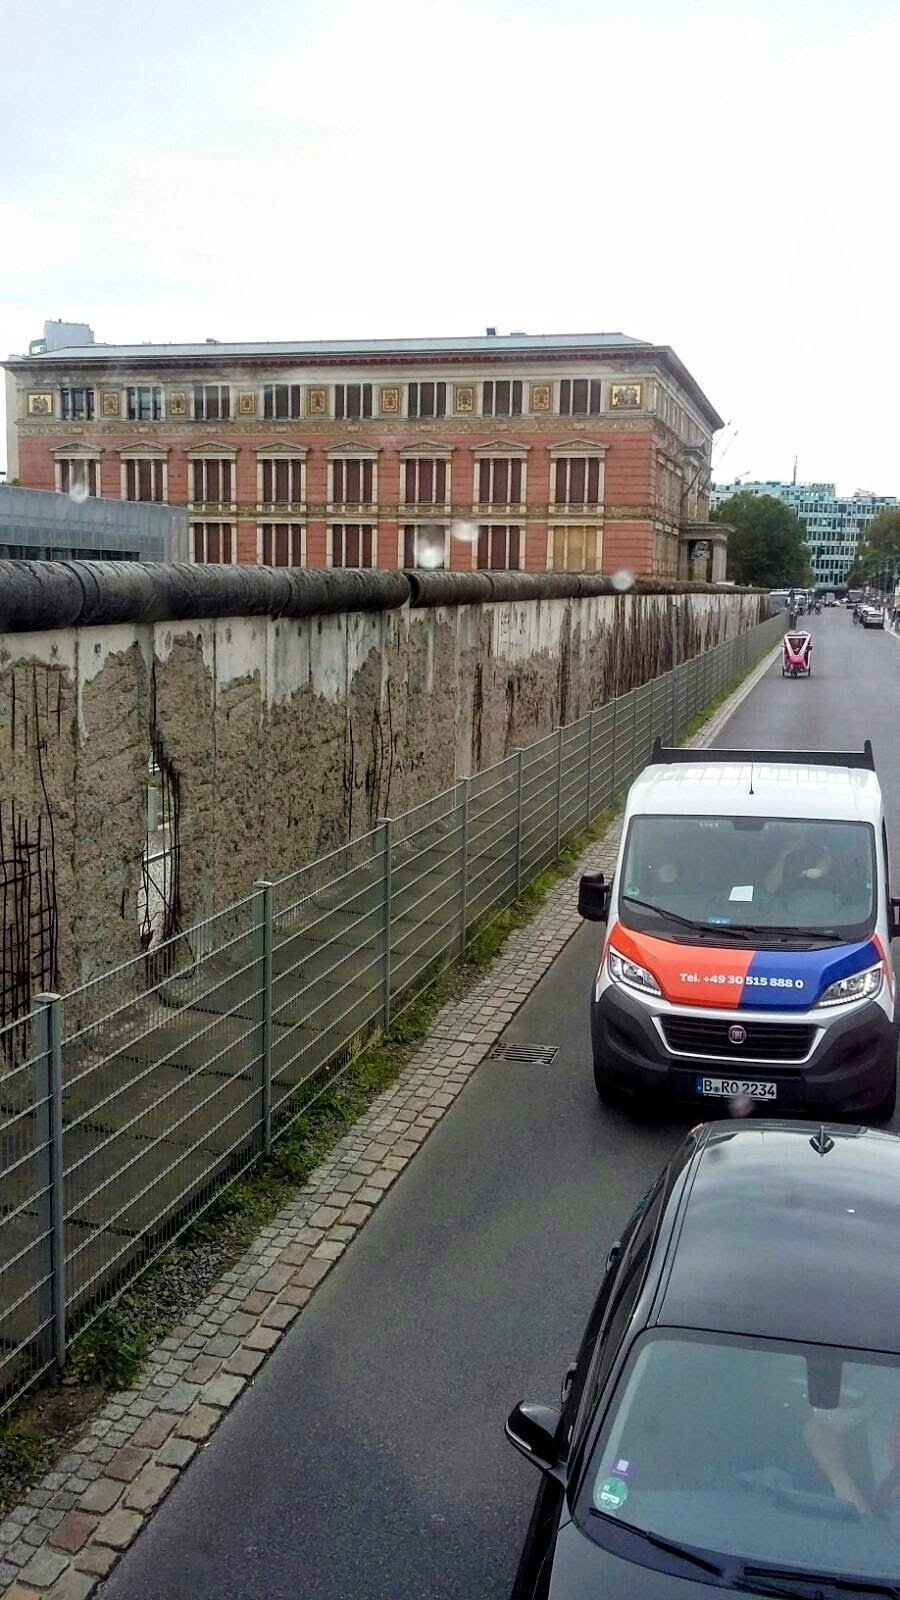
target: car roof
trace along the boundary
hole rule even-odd
[[[661,763],[648,766],[632,785],[627,802],[626,821],[634,815],[771,816],[809,820],[842,820],[881,823],[882,797],[876,773],[866,768],[789,762],[717,762],[712,751],[708,762]]]
[[[840,1125],[768,1120],[748,1124],[712,1123],[700,1132],[680,1224],[663,1266],[653,1321],[657,1324],[900,1352],[900,1138],[877,1130]]]

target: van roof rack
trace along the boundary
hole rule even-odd
[[[747,750],[663,746],[661,739],[657,737],[653,745],[650,764],[710,763],[781,764],[860,768],[876,771],[871,741],[867,739],[862,751],[795,751],[780,749],[765,750],[761,749]]]

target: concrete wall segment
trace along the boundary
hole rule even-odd
[[[248,614],[109,623],[0,634],[0,831],[25,830],[42,925],[25,955],[31,989],[73,986],[141,952],[138,916],[147,825],[148,771],[153,754],[171,794],[175,844],[168,927],[185,927],[249,892],[256,878],[282,875],[372,829],[378,818],[411,808],[641,682],[670,667],[674,620],[680,660],[701,652],[757,622],[763,601],[756,592],[642,584],[637,592],[616,593],[606,580],[578,579],[543,593],[537,579],[502,602],[447,604],[447,574],[422,575],[416,604],[293,615]],[[407,578],[385,572],[392,597]],[[329,606],[337,604],[340,583],[325,593]]]

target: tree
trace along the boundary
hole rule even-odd
[[[722,503],[712,515],[711,520],[731,525],[734,531],[729,535],[727,568],[729,577],[739,584],[751,584],[768,589],[806,584],[812,579],[804,525],[790,507],[776,497],[741,491]]]
[[[859,545],[854,569],[864,569],[877,564],[884,559],[893,557],[900,560],[900,508],[883,510],[868,523],[863,532]]]

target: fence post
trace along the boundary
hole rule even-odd
[[[564,729],[562,723],[558,730],[557,775],[556,794],[555,833],[555,858],[558,859],[561,851],[561,821],[563,753]]]
[[[469,809],[469,796],[470,780],[468,776],[459,781],[461,816],[461,880],[460,897],[461,901],[460,924],[460,956],[464,956],[466,945],[468,910],[468,898],[467,887],[468,865]]]
[[[263,1155],[268,1156],[271,1152],[272,1136],[272,1028],[273,994],[272,958],[273,950],[273,883],[267,880],[259,880],[253,885],[254,969],[259,971],[260,1073],[261,1106],[260,1115],[260,1139]]]
[[[376,823],[382,834],[383,866],[383,1023],[385,1029],[389,1028],[391,1019],[391,944],[392,900],[392,818],[379,818]]]
[[[523,765],[525,750],[519,747],[515,752],[517,760],[516,795],[515,871],[515,891],[517,900],[521,891],[522,865],[522,809],[524,770]]]
[[[632,690],[631,754],[630,765],[629,781],[633,783],[636,773],[637,748],[638,689],[636,685]]]
[[[612,701],[613,714],[612,719],[612,749],[610,802],[614,803],[617,790],[617,745],[618,723],[618,696],[615,696]]]
[[[678,727],[678,713],[677,709],[678,691],[678,676],[680,664],[679,657],[679,634],[678,629],[679,615],[677,603],[673,597],[670,602],[671,646],[671,655],[673,694],[672,729],[671,742],[673,746],[677,743]]]
[[[595,709],[591,708],[588,718],[588,753],[587,776],[586,809],[585,825],[589,828],[592,817],[593,756],[594,736],[594,725]]]
[[[62,1001],[58,993],[46,992],[35,996],[36,1089],[37,1095],[36,1137],[39,1151],[38,1164],[44,1176],[39,1207],[45,1282],[41,1296],[50,1320],[55,1372],[58,1379],[65,1364],[66,1342],[65,1237],[61,1047]]]

